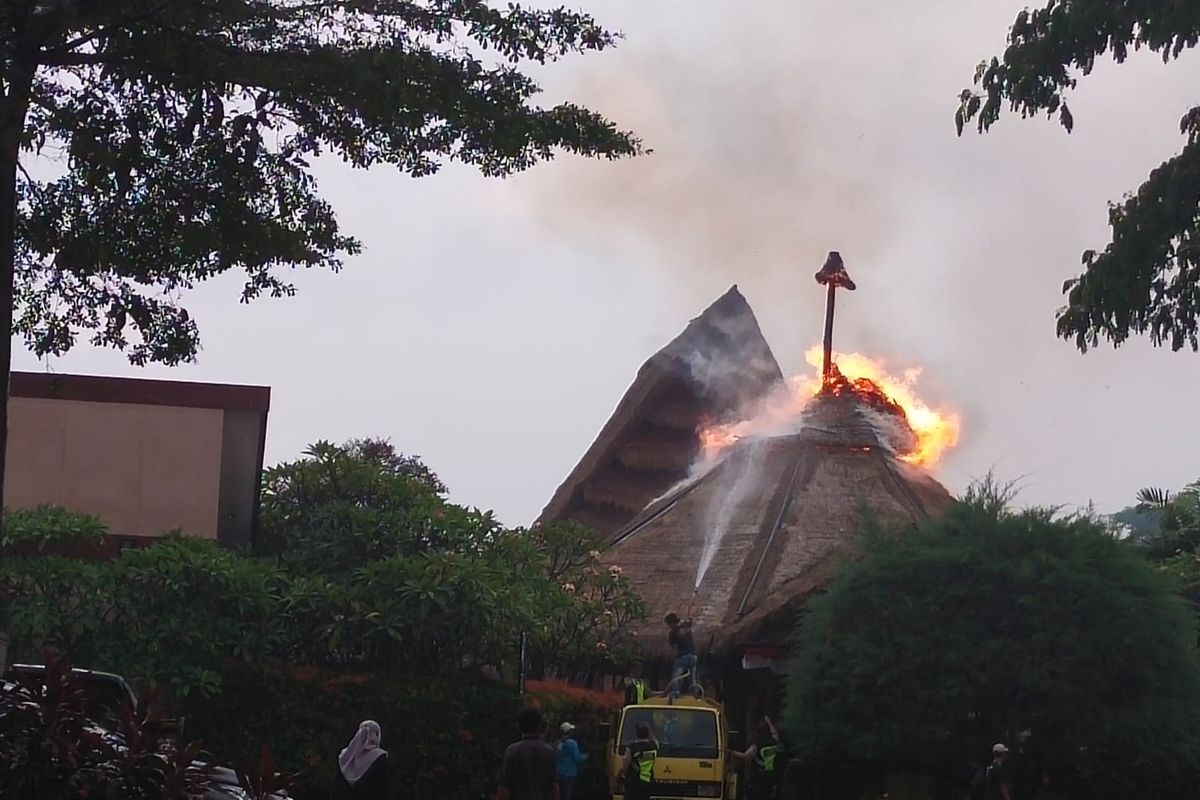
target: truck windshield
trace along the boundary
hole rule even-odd
[[[625,711],[619,742],[622,754],[627,745],[636,739],[636,728],[639,723],[648,723],[659,744],[658,755],[664,757],[716,759],[720,754],[716,713],[707,710],[697,709],[664,707],[660,708],[629,708]]]

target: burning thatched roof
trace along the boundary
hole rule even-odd
[[[707,651],[728,651],[733,645],[778,643],[786,635],[802,602],[827,581],[837,560],[852,550],[865,512],[889,521],[919,521],[949,505],[951,495],[925,471],[895,456],[905,452],[911,460],[918,440],[902,406],[870,379],[844,377],[836,365],[826,365],[813,394],[784,386],[782,374],[744,297],[733,288],[688,325],[681,335],[645,363],[598,438],[544,509],[541,522],[573,518],[603,533],[611,543],[603,558],[621,569],[646,602],[648,617],[641,634],[647,656],[668,656],[663,617],[671,611],[694,618],[698,646]],[[746,425],[746,413],[772,408],[783,398],[785,427]],[[708,458],[706,473],[697,464]]]
[[[620,567],[645,600],[650,614],[642,635],[648,654],[665,653],[666,642],[661,620],[667,612],[692,613],[699,647],[722,651],[735,644],[778,641],[790,627],[802,600],[828,580],[833,564],[852,547],[865,511],[887,520],[920,520],[945,507],[952,500],[948,492],[924,471],[897,459],[888,445],[895,425],[904,425],[903,417],[886,420],[854,394],[818,396],[807,410],[800,431],[785,436],[743,440],[712,470],[661,498],[617,534],[605,560]]]
[[[655,498],[686,477],[699,449],[698,429],[769,393],[784,378],[747,302],[734,286],[688,325],[681,334],[644,364],[598,437],[546,506],[538,522],[574,519],[609,537],[621,530]]]

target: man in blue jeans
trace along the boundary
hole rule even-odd
[[[686,679],[690,687],[699,687],[698,664],[694,643],[691,620],[681,621],[677,614],[671,613],[664,618],[669,628],[669,644],[675,647],[677,656],[673,666],[672,680],[669,687],[671,700],[677,699],[682,692],[681,686]]]

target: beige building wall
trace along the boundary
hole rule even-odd
[[[51,503],[97,515],[105,520],[115,535],[154,536],[175,528],[195,537],[216,538],[218,533],[222,467],[222,445],[226,411],[218,409],[38,398],[12,397],[9,406],[9,431],[4,498],[6,506],[19,508]]]

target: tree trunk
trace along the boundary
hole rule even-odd
[[[36,50],[18,45],[9,73],[4,76],[7,91],[0,101],[0,377],[0,504],[0,536],[4,530],[3,506],[7,452],[9,391],[12,350],[17,204],[16,182],[20,149],[36,64]],[[0,605],[0,638],[6,639],[8,609]]]

